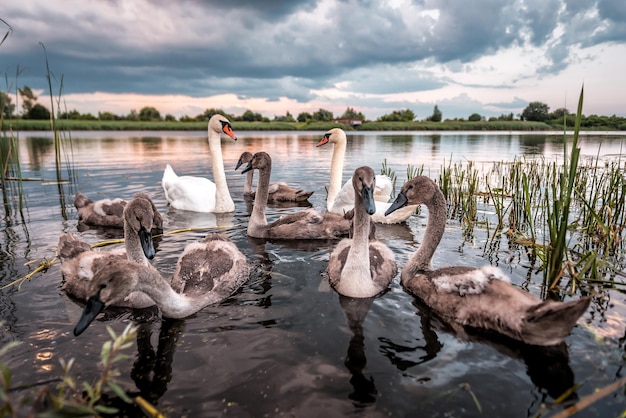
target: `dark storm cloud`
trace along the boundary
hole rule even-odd
[[[24,2],[7,3],[4,18],[15,30],[0,48],[0,71],[11,76],[18,66],[26,69],[19,77],[19,84],[45,88],[45,59],[40,42],[46,45],[50,67],[58,79],[63,76],[65,93],[103,91],[121,93],[207,95],[230,93],[248,97],[267,97],[273,101],[282,96],[302,101],[311,99],[310,89],[322,89],[342,80],[350,81],[351,90],[358,93],[390,93],[431,90],[447,82],[435,74],[422,71],[415,74],[404,70],[418,63],[427,66],[438,63],[468,62],[514,45],[545,46],[549,64],[539,70],[545,73],[562,71],[574,59],[569,52],[572,45],[588,46],[607,41],[622,42],[626,39],[626,12],[623,0],[600,0],[595,3],[579,0],[532,0],[520,1],[480,0],[469,3],[449,0],[413,2],[424,10],[395,8],[385,2],[367,1],[247,1],[243,0],[225,1],[91,1],[56,4],[52,1],[26,7]],[[550,40],[558,26],[564,34],[556,40]]]

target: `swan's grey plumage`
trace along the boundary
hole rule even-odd
[[[355,203],[354,189],[350,179],[345,182],[342,187],[342,178],[347,139],[345,132],[340,128],[333,128],[325,133],[323,137],[316,146],[319,147],[329,143],[334,144],[330,170],[330,181],[327,198],[327,210],[332,213],[343,214],[353,208]],[[416,206],[405,207],[389,215],[384,214],[391,204],[389,201],[393,188],[392,180],[387,176],[383,175],[376,175],[376,180],[377,186],[374,194],[376,207],[376,211],[371,217],[374,222],[387,224],[405,222],[414,212]]]
[[[284,182],[278,182],[276,183],[270,183],[268,190],[268,202],[305,202],[315,192],[296,189],[288,185]],[[255,192],[252,188],[254,170],[248,171],[244,185],[244,196],[249,196],[254,199]],[[241,166],[248,163],[252,160],[253,154],[248,151],[244,151],[241,155],[236,165],[235,170],[236,170]]]
[[[426,204],[428,211],[428,222],[422,243],[402,269],[401,282],[404,288],[422,300],[435,312],[453,326],[467,326],[501,334],[531,345],[551,345],[563,342],[589,305],[591,297],[587,296],[565,303],[546,301],[511,284],[505,274],[498,268],[491,266],[476,267],[460,266],[445,267],[438,269],[432,269],[432,257],[444,233],[446,220],[446,203],[443,194],[434,181],[424,176],[418,176],[406,182],[388,212],[409,204],[413,205]]]
[[[63,290],[75,297],[85,300],[89,297],[88,291],[89,283],[93,278],[94,274],[109,260],[116,262],[126,259],[142,265],[149,265],[148,259],[154,258],[155,252],[150,231],[153,229],[155,216],[153,203],[146,193],[139,192],[125,206],[123,213],[124,225],[124,238],[125,246],[122,250],[102,251],[94,250],[90,245],[77,236],[71,233],[62,234],[59,239],[57,254],[61,262],[61,269],[64,279]],[[119,306],[135,308],[143,308],[155,305],[154,301],[144,294],[139,292],[133,292],[125,299],[119,301]]]
[[[206,178],[191,176],[179,176],[175,173],[170,164],[167,164],[163,174],[162,183],[164,193],[169,205],[176,209],[198,212],[224,213],[233,212],[235,207],[228,188],[224,167],[220,135],[224,133],[233,139],[237,140],[230,123],[224,116],[217,114],[211,117],[208,124],[208,140],[211,156],[214,182]]]
[[[267,204],[268,189],[270,181],[272,160],[266,152],[257,152],[241,173],[245,173],[256,168],[259,172],[259,177],[253,210],[250,217],[247,229],[248,235],[255,238],[278,239],[334,239],[349,235],[351,221],[341,215],[330,213],[322,213],[312,208],[283,216],[271,224],[267,223],[265,212]]]
[[[81,192],[77,192],[74,201],[74,205],[77,210],[78,218],[80,223],[90,226],[116,228],[124,228],[124,220],[123,211],[128,202],[120,198],[112,199],[102,199],[97,201],[93,201]],[[161,233],[163,228],[163,220],[154,203],[150,200],[154,214],[153,226],[154,230],[153,233]]]
[[[353,237],[341,240],[332,252],[327,269],[331,286],[339,293],[345,296],[363,298],[375,296],[387,289],[397,272],[397,267],[394,253],[382,242],[368,239],[370,232],[370,217],[376,210],[373,193],[375,186],[376,179],[374,171],[369,167],[356,168],[352,178],[352,183],[355,193],[353,228]]]
[[[174,318],[185,318],[212,304],[219,303],[233,294],[249,278],[249,266],[245,257],[233,243],[224,234],[214,233],[208,235],[203,242],[188,245],[178,262],[177,270],[171,285],[152,265],[139,265],[126,260],[120,262],[111,260],[105,263],[95,274],[89,285],[90,298],[74,331],[75,335],[81,334],[105,307],[118,304],[127,299],[128,295],[138,291],[146,294],[153,299],[165,317]]]

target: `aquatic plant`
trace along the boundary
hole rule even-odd
[[[74,359],[60,361],[62,372],[62,377],[30,386],[13,387],[11,380],[12,375],[8,366],[2,360],[6,353],[18,346],[20,342],[11,342],[0,348],[0,403],[0,417],[9,416],[21,416],[25,413],[29,416],[51,417],[56,416],[99,416],[103,414],[115,414],[119,412],[117,408],[107,405],[105,399],[109,397],[118,398],[129,404],[135,402],[143,408],[154,409],[147,401],[137,398],[133,401],[119,383],[117,378],[122,373],[115,367],[120,363],[131,358],[122,352],[131,347],[137,333],[137,328],[129,323],[121,334],[117,335],[111,328],[106,327],[111,339],[103,344],[100,355],[101,374],[92,382],[83,381],[79,383],[72,374]],[[32,396],[32,389],[39,387],[36,395]],[[26,392],[24,396],[19,395]]]

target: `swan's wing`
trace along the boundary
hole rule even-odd
[[[381,202],[388,202],[390,199],[393,192],[393,184],[392,180],[388,176],[379,174],[380,175],[376,175],[376,186],[374,192],[374,200]]]
[[[215,206],[216,184],[207,178],[190,176],[182,176],[173,182],[163,182],[163,186],[168,202],[176,209],[211,212]]]
[[[308,192],[301,189],[296,189],[287,185],[285,182],[281,182],[279,183],[274,183],[269,186],[269,192],[268,201],[283,202],[289,202],[304,201],[308,199],[314,192]]]
[[[188,244],[178,262],[171,286],[176,292],[191,296],[205,295],[210,292],[216,292],[226,298],[233,292],[247,279],[249,269],[244,256],[229,239],[220,234],[211,234],[201,243]]]

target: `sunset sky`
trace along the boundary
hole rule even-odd
[[[2,33],[11,32],[0,47],[2,90],[29,85],[47,108],[50,104],[46,76],[45,45],[55,95],[63,83],[62,106],[84,113],[107,111],[122,115],[146,106],[154,106],[163,114],[196,116],[209,108],[220,108],[238,116],[248,109],[268,117],[327,109],[338,116],[351,106],[371,120],[395,110],[412,109],[420,120],[430,116],[436,104],[445,118],[466,117],[475,112],[487,117],[520,112],[532,101],[545,102],[552,110],[565,107],[574,112],[581,87],[585,88],[584,114],[626,116],[626,2],[622,0],[456,0],[390,0],[386,1],[294,0],[169,1],[161,0],[22,0],[4,2],[0,16],[4,21]]]

